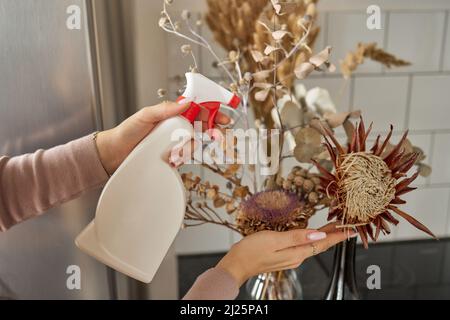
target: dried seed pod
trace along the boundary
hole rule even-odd
[[[303,189],[307,192],[309,193],[310,192],[314,190],[315,186],[315,184],[310,180],[308,179],[304,181],[303,185]]]
[[[302,187],[304,183],[304,178],[300,176],[296,176],[294,180],[295,185],[298,187]]]
[[[317,204],[319,201],[319,195],[315,192],[311,192],[308,196],[308,201],[312,204]]]
[[[283,189],[288,190],[290,190],[292,187],[292,182],[288,180],[285,180],[283,183]]]

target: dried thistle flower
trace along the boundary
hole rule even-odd
[[[325,144],[332,159],[335,169],[335,174],[331,173],[316,162],[316,166],[322,174],[322,189],[332,200],[328,220],[336,219],[341,222],[343,228],[356,228],[360,235],[365,247],[368,248],[368,236],[374,241],[378,240],[380,233],[389,234],[390,230],[388,223],[396,225],[400,222],[390,213],[393,212],[400,216],[417,228],[434,237],[433,233],[426,227],[408,214],[399,209],[399,205],[407,203],[399,197],[414,190],[410,185],[418,176],[419,172],[408,178],[407,174],[417,160],[418,154],[405,152],[404,146],[408,132],[406,132],[400,142],[387,155],[382,156],[393,133],[393,127],[384,142],[380,144],[380,135],[370,151],[366,151],[366,142],[371,130],[372,126],[366,131],[362,118],[354,133],[347,149],[343,148],[329,129],[324,126],[325,136]]]
[[[285,231],[298,228],[305,228],[310,214],[303,212],[304,206],[295,194],[277,190],[275,191],[266,191],[258,193],[241,203],[236,220],[237,226],[243,235],[249,235],[264,230],[281,231]]]
[[[359,66],[363,64],[366,57],[372,60],[380,63],[388,68],[397,67],[407,66],[411,65],[411,63],[398,58],[382,49],[378,48],[376,43],[370,43],[366,44],[362,43],[359,43],[356,52],[350,52],[346,55],[345,59],[341,61],[341,71],[345,78],[349,78],[352,74]]]

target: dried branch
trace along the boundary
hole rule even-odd
[[[179,27],[174,24],[172,19],[167,9],[166,3],[164,0],[163,5],[162,17],[159,24],[162,29],[167,32],[175,35],[191,42],[204,48],[208,50],[215,60],[220,64],[221,60],[216,53],[209,42],[205,38],[198,34],[190,24],[188,15],[183,18],[187,26],[189,31],[194,37],[199,39],[199,41],[193,38],[178,31]],[[236,79],[225,66],[223,69],[232,82],[232,83],[236,83]]]
[[[367,58],[380,63],[388,68],[407,66],[411,65],[411,63],[404,60],[400,59],[393,55],[387,52],[382,49],[378,48],[376,43],[370,43],[366,44],[362,43],[359,43],[356,51],[348,53],[344,60],[341,61],[341,71],[343,75],[346,79],[350,78],[354,71],[361,65],[365,62],[365,58]]]

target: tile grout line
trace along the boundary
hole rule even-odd
[[[387,51],[389,36],[390,25],[391,13],[388,9],[386,12],[385,10],[385,22],[383,40],[383,49]],[[387,72],[386,71],[387,68],[384,66],[382,66],[382,70],[381,72],[384,76]]]
[[[436,132],[433,132],[431,135],[430,148],[430,156],[428,157],[430,160],[430,167],[433,167],[434,156],[434,152],[436,148]],[[431,176],[434,173],[430,173],[432,174],[427,178],[428,182],[427,184],[431,186],[432,185]]]
[[[402,77],[410,75],[419,76],[433,76],[446,75],[450,75],[450,71],[449,71],[443,70],[445,71],[403,71],[405,72],[399,71],[394,71],[384,74],[381,72],[363,72],[357,73],[358,76],[367,77],[383,77],[387,75],[390,77]],[[338,78],[342,77],[341,75],[337,74],[326,74],[326,78]],[[312,75],[307,79],[321,78],[323,76]]]
[[[444,25],[443,38],[441,44],[442,45],[440,55],[440,60],[439,69],[441,72],[444,71],[445,57],[447,42],[447,34],[449,27],[449,10],[445,11]]]
[[[349,101],[350,104],[348,108],[349,112],[353,111],[354,110],[355,100],[355,86],[356,78],[353,74],[351,77],[350,88],[349,87],[350,93],[349,92],[350,96]]]
[[[404,122],[405,120],[404,126],[404,130],[408,130],[410,123],[410,117],[411,111],[413,84],[414,76],[409,74],[408,79],[407,98],[406,104],[405,117]]]
[[[429,150],[429,164],[431,168],[434,160],[434,155],[436,139],[436,134],[434,131],[431,135],[431,138]],[[427,186],[429,186],[432,184],[431,181],[431,174],[428,178],[427,176]]]
[[[445,235],[448,236],[450,235],[450,190],[449,188],[448,195],[448,202],[447,213],[447,217],[446,226]]]
[[[450,8],[446,8],[445,6],[444,8],[440,7],[442,8],[418,9],[386,9],[386,11],[397,14],[415,14],[434,13],[440,13],[444,10],[450,10]],[[366,13],[365,9],[357,10],[359,9],[338,10],[333,10],[330,9],[326,10],[322,10],[322,12],[326,12],[324,13],[330,12],[338,14],[364,14]]]

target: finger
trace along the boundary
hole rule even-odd
[[[219,112],[217,116],[216,117],[216,123],[222,125],[227,125],[231,123],[231,121],[230,117],[220,112]]]
[[[176,116],[182,113],[187,110],[190,105],[190,102],[185,103],[181,104],[174,102],[164,102],[164,103],[151,107],[144,108],[140,113],[141,119],[142,120],[149,123],[156,123]]]
[[[231,121],[230,117],[221,112],[219,112],[216,117],[215,122],[216,123],[220,125],[228,125]],[[209,116],[209,111],[205,109],[202,109],[201,113],[200,111],[199,120],[201,121],[208,122]]]
[[[344,232],[340,231],[328,234],[327,238],[323,240],[316,242],[312,245],[306,245],[298,251],[303,251],[302,255],[307,258],[327,251],[331,248],[342,242],[347,240],[357,235],[354,231]]]
[[[306,259],[319,254],[328,250],[328,249],[345,240],[348,238],[348,234],[343,232],[336,232],[328,235],[326,239],[322,240],[312,243],[296,247],[287,248],[278,252],[278,259],[283,263],[287,265],[294,266],[298,266]]]
[[[290,231],[277,233],[274,237],[276,242],[276,250],[281,250],[302,245],[316,241],[318,241],[326,238],[327,234],[323,232],[316,230],[306,229],[299,229],[295,230]]]

